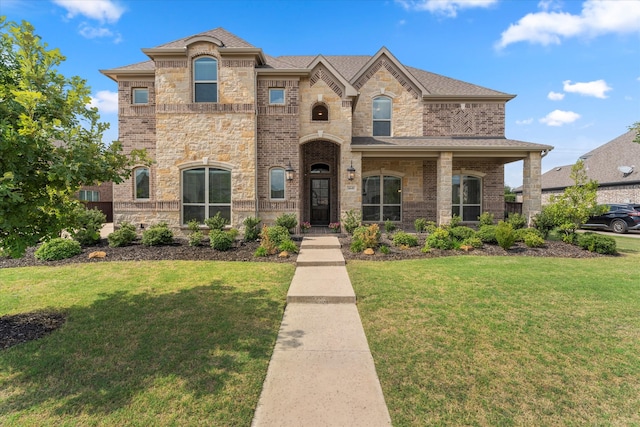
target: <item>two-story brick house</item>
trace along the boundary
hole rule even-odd
[[[238,227],[247,216],[258,216],[267,224],[283,213],[295,213],[299,220],[318,225],[339,221],[343,213],[354,208],[362,212],[364,221],[379,222],[393,220],[409,228],[418,217],[446,224],[454,213],[474,222],[481,212],[492,212],[496,218],[503,218],[504,164],[519,160],[523,161],[524,214],[529,216],[540,210],[541,157],[553,147],[504,138],[505,105],[514,96],[403,65],[384,47],[372,56],[297,56],[273,57],[223,29],[219,28],[142,51],[151,59],[132,65],[101,71],[119,84],[119,138],[126,149],[146,148],[154,164],[135,168],[132,179],[114,187],[114,221],[150,224],[165,221],[178,230],[191,219],[201,220],[219,211]]]

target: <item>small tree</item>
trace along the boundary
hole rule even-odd
[[[598,182],[588,178],[586,172],[583,161],[579,160],[572,168],[570,176],[575,185],[566,188],[563,194],[559,195],[552,195],[550,198],[550,204],[547,208],[547,212],[551,215],[557,228],[564,234],[563,240],[570,243],[574,243],[576,230],[594,213],[602,213],[602,208],[597,206],[597,194]]]
[[[630,125],[629,130],[631,130],[635,132],[635,137],[633,140],[633,142],[638,143],[640,144],[640,122],[636,122],[631,126]]]

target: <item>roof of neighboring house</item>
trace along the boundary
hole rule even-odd
[[[629,131],[622,135],[580,157],[584,162],[588,178],[597,181],[599,185],[622,185],[640,182],[640,144],[632,142],[636,135],[634,131]],[[574,185],[574,181],[570,177],[572,165],[566,165],[553,168],[542,175],[542,190],[562,189]],[[520,187],[517,191],[521,191]]]
[[[448,96],[495,97],[510,99],[515,96],[504,93],[416,68],[400,64],[410,76],[427,90],[429,95],[436,96]],[[223,43],[222,49],[229,48],[247,48],[256,49],[256,47],[222,28],[218,28],[157,46],[151,50],[184,48],[193,40],[199,37],[212,37]],[[344,79],[352,83],[363,69],[376,55],[335,55],[331,56],[322,56]],[[307,69],[319,55],[274,56],[264,55],[266,62],[259,69],[287,70],[292,69]],[[102,71],[105,75],[123,74],[144,71],[153,71],[155,66],[154,61],[151,60]],[[386,53],[391,54],[383,47],[377,55]],[[393,57],[391,61],[397,61]]]

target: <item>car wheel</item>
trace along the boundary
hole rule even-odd
[[[627,232],[627,224],[622,220],[617,219],[619,220],[614,220],[611,224],[612,230],[616,233],[622,234]]]

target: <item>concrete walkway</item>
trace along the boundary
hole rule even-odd
[[[356,299],[345,266],[338,239],[334,236],[304,237],[297,260],[297,266],[287,297],[287,304],[274,351],[252,424],[255,427],[270,426],[391,426],[391,421],[366,338],[355,303]]]

